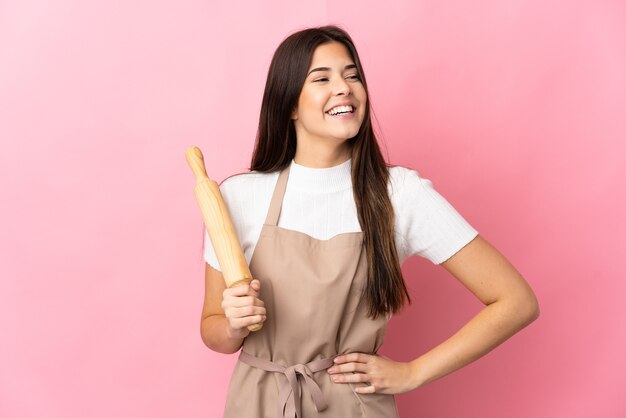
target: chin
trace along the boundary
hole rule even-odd
[[[352,128],[343,130],[341,131],[343,132],[337,132],[336,138],[346,139],[350,139],[357,135],[360,129],[360,126]]]
[[[333,135],[334,139],[337,141],[342,142],[346,142],[356,136],[358,132],[357,132],[353,134],[347,134],[349,133],[343,134]]]

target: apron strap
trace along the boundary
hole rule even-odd
[[[272,197],[269,209],[267,215],[266,219],[265,224],[269,225],[276,226],[278,221],[287,184],[288,177],[291,164],[289,164],[280,172]]]

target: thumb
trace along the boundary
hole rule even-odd
[[[250,285],[255,291],[259,291],[260,289],[260,281],[257,279],[253,279],[250,284]]]

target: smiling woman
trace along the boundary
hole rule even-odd
[[[316,162],[307,160],[321,153],[325,154],[324,149],[336,152],[339,161],[330,161],[335,165],[348,159],[350,154],[350,145],[346,142],[347,138],[356,137],[365,116],[365,109],[367,105],[367,94],[360,78],[358,71],[348,50],[341,42],[330,42],[317,47],[312,57],[309,71],[291,118],[294,122],[298,144],[295,157],[296,162],[306,166],[316,167]],[[341,145],[337,146],[338,141]]]
[[[477,359],[533,320],[538,314],[536,298],[526,282],[499,252],[488,244],[440,194],[413,169],[388,165],[382,157],[371,123],[366,78],[351,37],[338,27],[328,26],[299,31],[286,38],[275,52],[267,77],[250,172],[229,177],[220,186],[254,279],[249,285],[226,289],[212,245],[206,239],[206,288],[201,324],[202,339],[210,349],[228,354],[241,350],[229,387],[224,417],[311,416],[346,417],[397,417],[394,395],[418,388]],[[404,259],[417,254],[445,267],[487,306],[452,338],[410,362],[397,362],[379,355],[389,315],[399,311],[409,298],[400,267]],[[251,333],[246,327],[264,322],[262,330]]]

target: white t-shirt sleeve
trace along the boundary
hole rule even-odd
[[[479,234],[455,209],[448,201],[435,190],[430,180],[423,178],[414,170],[399,166],[390,169],[392,180],[392,189],[390,194],[396,217],[395,233],[398,253],[401,265],[409,256],[418,255],[428,259],[434,264],[440,264],[448,259],[475,238]]]
[[[214,248],[210,240],[210,238],[205,227],[204,236],[204,258],[205,262],[215,269],[221,271]]]

